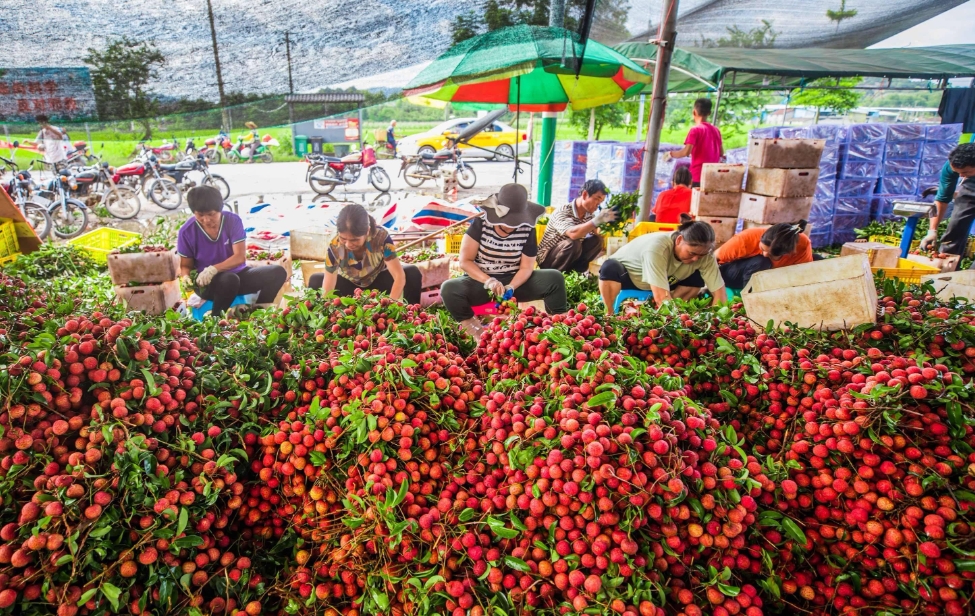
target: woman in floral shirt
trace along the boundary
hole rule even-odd
[[[411,265],[403,265],[396,254],[395,245],[385,228],[377,226],[374,220],[360,204],[348,204],[339,214],[336,224],[337,233],[330,242],[326,257],[324,274],[314,274],[309,281],[310,288],[321,288],[327,293],[334,290],[338,296],[352,296],[356,289],[377,290],[388,294],[392,299],[404,299],[411,304],[419,304],[422,277],[418,267]]]

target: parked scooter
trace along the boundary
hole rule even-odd
[[[102,204],[113,217],[125,220],[135,218],[141,210],[141,202],[138,191],[126,185],[117,185],[113,180],[115,170],[109,166],[107,161],[91,167],[84,168],[71,175],[68,184],[70,188],[70,196],[83,201],[91,210]]]
[[[143,153],[150,152],[154,155],[161,161],[167,163],[173,161],[176,157],[180,150],[178,141],[174,138],[171,142],[164,142],[161,146],[155,147],[150,146],[145,142],[140,143]]]
[[[369,169],[369,181],[379,192],[388,192],[391,187],[391,181],[386,171],[376,164],[376,155],[373,147],[365,143],[363,150],[340,158],[321,155],[308,154],[305,161],[309,164],[306,174],[306,179],[313,191],[321,195],[330,194],[336,185],[348,185],[357,182],[363,168]]]
[[[405,182],[412,187],[418,187],[428,180],[436,181],[447,173],[456,172],[457,181],[459,186],[465,189],[472,189],[476,183],[476,175],[473,169],[461,160],[462,153],[460,149],[455,147],[449,147],[434,153],[424,153],[419,156],[403,156],[399,173],[403,175]]]
[[[237,146],[226,152],[227,162],[236,163],[247,160],[255,159],[265,163],[269,163],[273,162],[273,155],[270,148],[280,146],[279,142],[269,134],[265,134],[257,144],[250,142],[244,143],[244,135],[239,136]],[[256,148],[252,155],[251,150]]]
[[[200,172],[203,176],[199,184],[213,186],[219,190],[224,201],[228,200],[230,196],[230,188],[228,182],[221,176],[210,173],[208,163],[203,153],[199,153],[194,159],[186,159],[174,165],[159,165],[158,169],[163,178],[170,180],[175,183],[180,190],[185,192],[198,184],[190,175],[191,172]]]

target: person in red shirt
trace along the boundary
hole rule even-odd
[[[814,260],[810,240],[803,232],[808,222],[802,219],[796,224],[780,223],[766,229],[756,228],[744,230],[717,249],[715,254],[722,277],[729,288],[742,289],[747,286],[753,274],[760,271],[810,262]]]
[[[703,164],[720,162],[724,155],[723,145],[720,131],[714,126],[706,121],[712,112],[712,102],[706,98],[700,98],[695,101],[692,114],[694,126],[689,131],[682,149],[664,154],[664,160],[682,158],[690,155],[691,159],[690,170],[692,178],[692,187],[700,187],[702,168]]]
[[[689,167],[681,166],[675,169],[672,180],[673,188],[662,192],[658,197],[654,211],[656,223],[671,223],[676,224],[680,222],[680,215],[689,213],[690,209],[692,193],[691,186],[692,181]]]

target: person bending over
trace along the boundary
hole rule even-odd
[[[692,178],[689,168],[685,166],[675,168],[672,180],[673,188],[662,192],[657,198],[656,205],[654,209],[655,222],[660,223],[676,224],[680,222],[681,215],[690,213],[692,194],[691,186]]]
[[[754,273],[770,269],[812,262],[813,254],[810,240],[804,233],[807,221],[801,220],[796,224],[784,223],[776,224],[767,229],[748,229],[734,236],[717,250],[715,255],[719,264],[720,272],[727,285],[733,289],[742,289],[747,286],[751,277]]]
[[[544,212],[544,207],[528,201],[526,187],[516,184],[507,184],[495,195],[479,204],[485,211],[485,216],[474,220],[462,240],[460,251],[460,265],[466,275],[444,282],[441,288],[441,298],[448,311],[475,338],[480,332],[481,324],[474,316],[473,307],[486,304],[505,295],[506,291],[511,290],[516,301],[523,302],[543,299],[547,313],[554,314],[567,312],[565,282],[562,272],[549,269],[534,269],[537,252],[536,221]]]
[[[614,314],[616,300],[621,290],[638,290],[651,291],[658,309],[665,301],[675,298],[687,300],[696,297],[705,285],[711,291],[716,305],[727,303],[726,289],[713,254],[715,238],[714,229],[707,222],[691,220],[686,214],[678,230],[671,233],[659,232],[642,235],[626,244],[601,266],[599,274],[599,289],[608,314]]]
[[[614,221],[617,216],[617,212],[607,209],[596,212],[607,195],[606,185],[599,180],[588,180],[583,186],[580,194],[575,200],[559,207],[550,217],[538,249],[537,261],[541,269],[554,269],[564,272],[571,271],[582,273],[588,270],[590,262],[598,256],[602,249],[602,240],[598,230],[601,224]]]
[[[957,146],[949,155],[948,160],[942,168],[938,192],[935,198],[938,213],[930,219],[930,228],[928,233],[921,241],[920,246],[921,250],[929,250],[938,238],[937,228],[950,203],[954,197],[955,205],[946,232],[941,239],[940,252],[953,255],[964,255],[971,227],[975,217],[975,143],[965,143]]]
[[[223,209],[224,205],[219,189],[204,185],[189,189],[186,197],[188,206],[193,214],[178,232],[176,252],[180,258],[180,275],[185,288],[195,283],[203,289],[198,293],[202,298],[213,302],[212,315],[218,317],[228,309],[236,296],[260,293],[256,303],[267,306],[271,304],[286,280],[286,270],[280,265],[248,267],[245,261],[245,234],[243,224],[239,216]],[[198,271],[195,281],[190,278],[190,272],[194,269]]]
[[[352,296],[356,289],[375,290],[386,293],[393,299],[404,300],[410,304],[419,304],[423,276],[415,265],[403,265],[397,256],[394,242],[385,228],[378,226],[362,205],[352,203],[345,206],[338,215],[336,223],[336,234],[330,241],[327,251],[325,263],[326,272],[312,275],[309,280],[309,288],[322,289],[327,293],[334,290],[338,296]]]

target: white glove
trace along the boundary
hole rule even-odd
[[[484,284],[484,288],[498,297],[503,296],[505,289],[504,285],[499,281],[492,277],[487,280]]]
[[[597,227],[616,220],[618,215],[616,211],[611,209],[604,209],[597,212],[592,219],[593,224]]]
[[[671,160],[672,156],[671,152],[667,151],[662,154],[662,158],[663,162],[668,162]]]
[[[180,281],[181,287],[185,290],[190,289],[193,285],[193,281],[189,275],[181,276]]]
[[[213,266],[207,266],[203,271],[199,273],[197,277],[196,282],[199,286],[204,287],[209,285],[213,278],[219,271]]]
[[[930,230],[927,234],[920,242],[919,246],[920,250],[928,250],[933,243],[938,239],[937,230]]]

